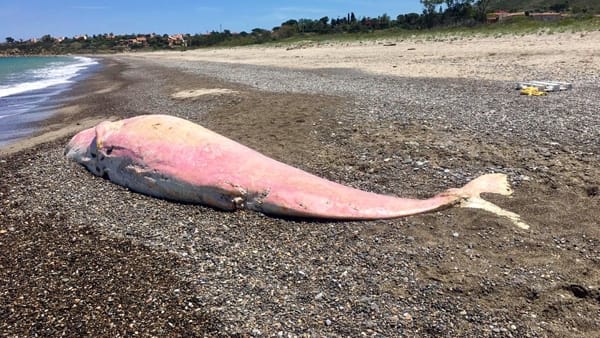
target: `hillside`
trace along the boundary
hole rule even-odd
[[[575,13],[585,13],[596,14],[600,13],[600,0],[490,0],[489,10],[504,10],[513,12],[520,11],[537,11],[560,10],[560,7],[565,7]]]

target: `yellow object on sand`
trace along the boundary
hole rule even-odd
[[[539,88],[532,86],[528,87],[526,87],[521,90],[520,93],[521,95],[536,96],[544,96],[548,94],[544,91],[539,89]]]

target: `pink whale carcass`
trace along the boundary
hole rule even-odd
[[[369,220],[394,218],[428,212],[451,206],[457,206],[484,209],[509,218],[519,227],[527,228],[518,215],[482,199],[479,193],[493,193],[508,195],[512,193],[504,174],[489,174],[480,176],[461,188],[450,189],[425,200],[402,198],[372,193],[345,186],[313,175],[270,158],[232,140],[184,119],[165,115],[145,115],[114,122],[103,122],[95,127],[80,132],[71,139],[65,150],[67,157],[84,165],[89,171],[135,191],[149,195],[183,202],[203,204],[225,210],[245,208],[273,215],[341,220]]]

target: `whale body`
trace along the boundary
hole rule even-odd
[[[76,134],[67,145],[65,151],[67,157],[82,164],[92,173],[137,192],[161,198],[189,203],[198,203],[229,211],[245,208],[271,215],[339,220],[369,220],[394,218],[428,212],[452,206],[457,206],[484,209],[509,218],[522,229],[527,227],[517,215],[482,199],[480,193],[493,193],[508,195],[512,193],[505,174],[488,174],[480,176],[461,188],[448,189],[428,199],[415,199],[384,195],[360,190],[330,181],[275,160],[232,140],[189,121],[168,115],[143,115],[114,122],[107,121]]]

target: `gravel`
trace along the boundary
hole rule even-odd
[[[307,71],[246,65],[231,65],[205,62],[200,66],[196,63],[188,61],[160,61],[162,65],[194,74],[209,76],[254,87],[260,90],[285,93],[289,92],[332,95],[353,98],[353,106],[344,118],[375,121],[404,119],[415,120],[441,128],[457,128],[486,137],[492,135],[505,141],[511,140],[522,141],[523,135],[530,144],[555,143],[562,138],[581,146],[583,150],[598,152],[600,134],[597,95],[600,86],[600,76],[596,74],[587,74],[571,79],[576,91],[557,92],[539,101],[525,96],[514,95],[516,82],[531,78],[551,78],[551,74],[524,73],[522,79],[517,79],[513,82],[461,79],[402,78],[369,75],[358,71],[335,69]]]
[[[459,185],[484,172],[506,172],[517,189],[514,199],[489,198],[516,212],[532,225],[532,231],[517,230],[511,223],[484,213],[457,209],[395,220],[367,222],[329,222],[274,218],[252,212],[222,212],[202,206],[181,204],[140,195],[94,176],[62,155],[65,138],[0,159],[0,278],[2,285],[0,333],[4,335],[38,335],[271,336],[521,336],[574,335],[595,336],[600,326],[600,308],[600,235],[596,220],[600,217],[600,198],[587,192],[600,185],[599,103],[593,98],[600,88],[597,81],[574,82],[575,89],[539,98],[519,96],[510,82],[392,78],[339,69],[308,71],[211,63],[130,61],[114,58],[125,64],[122,89],[104,96],[103,105],[91,105],[83,114],[130,116],[147,113],[168,113],[191,119],[283,161],[332,180],[376,192],[425,197],[451,186]],[[184,89],[221,87],[236,90],[242,94],[204,97],[193,100],[173,100],[168,95]]]

